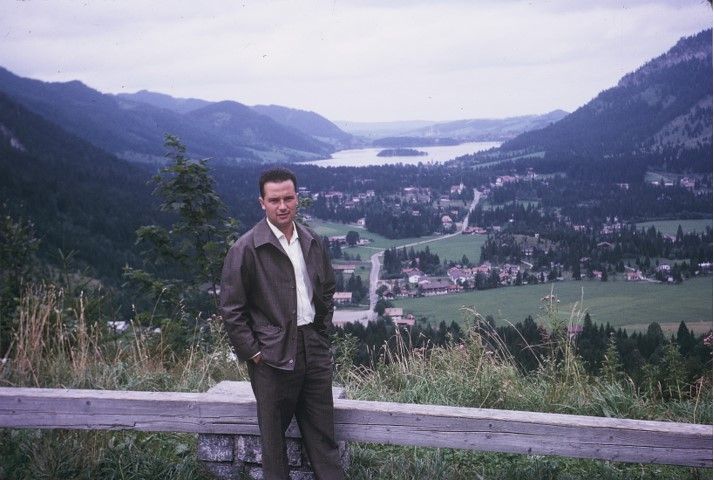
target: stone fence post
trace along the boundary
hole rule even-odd
[[[256,426],[256,435],[212,434],[198,434],[198,459],[202,461],[207,470],[219,480],[236,480],[244,478],[259,480],[263,478],[262,469],[262,458],[259,433]],[[303,449],[299,430],[294,418],[287,432],[287,451],[291,480],[314,480],[314,476],[309,464],[307,456]],[[226,395],[237,400],[254,400],[254,396],[250,382],[223,381],[208,390],[209,393]],[[347,470],[349,463],[349,452],[346,442],[340,440],[339,445],[343,469]],[[345,398],[344,388],[333,388],[333,398]]]

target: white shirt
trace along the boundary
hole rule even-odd
[[[295,276],[295,281],[297,297],[297,326],[305,325],[313,322],[315,315],[315,308],[312,300],[313,290],[300,244],[298,240],[298,231],[293,222],[293,233],[292,237],[289,241],[284,234],[268,220],[267,222],[270,228],[277,238],[292,263]]]

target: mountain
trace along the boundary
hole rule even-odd
[[[436,123],[432,125],[405,132],[403,136],[416,136],[432,138],[452,138],[463,141],[503,141],[511,139],[524,132],[540,129],[565,117],[569,113],[562,110],[557,110],[541,115],[531,115],[505,118],[501,119],[477,119],[463,120],[441,123]]]
[[[343,130],[353,135],[370,139],[389,137],[402,135],[419,128],[428,127],[438,122],[417,120],[415,121],[374,122],[335,121],[335,124]]]
[[[40,239],[41,256],[57,265],[59,249],[66,255],[74,252],[74,267],[91,267],[89,274],[95,277],[117,280],[125,263],[139,263],[134,252],[135,230],[141,225],[154,223],[149,214],[152,204],[151,187],[146,184],[153,172],[145,166],[131,164],[99,149],[28,110],[4,94],[0,94],[0,201],[13,217],[31,220],[35,225],[35,236]]]
[[[650,61],[637,70],[623,77],[616,86],[602,92],[589,102],[561,120],[543,129],[527,132],[505,143],[501,148],[502,155],[521,154],[525,155],[566,156],[595,160],[613,156],[666,154],[681,157],[688,151],[701,152],[706,158],[696,166],[711,169],[712,125],[712,29],[682,39],[666,53]]]
[[[123,93],[115,95],[119,98],[130,101],[148,104],[160,108],[171,110],[177,113],[182,114],[207,106],[212,103],[204,100],[192,98],[177,98],[164,94],[145,90],[141,90],[131,94]]]
[[[393,137],[410,137],[456,139],[462,142],[473,141],[503,141],[511,139],[524,132],[542,128],[565,117],[568,113],[562,110],[557,110],[541,115],[530,115],[497,119],[469,119],[446,122],[422,121],[382,122],[350,122],[344,121],[336,122],[341,128],[353,134],[371,139],[379,139]]]
[[[360,145],[353,135],[345,132],[332,122],[318,114],[313,112],[289,108],[276,105],[257,105],[252,107],[254,111],[271,118],[279,124],[293,128],[313,137],[323,142],[328,143],[339,149],[344,149]]]
[[[223,103],[207,105],[184,115],[172,110],[118,96],[103,94],[77,81],[50,83],[19,77],[0,67],[0,90],[34,112],[103,150],[132,161],[163,161],[163,140],[165,133],[171,133],[179,137],[194,154],[231,162],[244,160],[263,161],[285,161],[309,158],[324,158],[333,148],[295,130],[290,129],[235,102],[224,115],[229,121],[217,122],[217,117],[206,114],[205,109],[213,109],[213,113],[227,105]],[[231,125],[242,130],[230,131]]]
[[[300,132],[315,139],[319,142],[326,143],[338,149],[354,147],[361,144],[352,135],[343,131],[327,119],[314,112],[293,109],[276,105],[257,105],[250,108],[256,113],[270,118],[278,124]],[[134,102],[138,102],[173,111],[180,114],[184,114],[207,107],[216,103],[194,98],[178,98],[160,93],[142,90],[131,94],[116,94],[118,98]],[[241,115],[246,116],[247,112],[243,111]],[[328,149],[326,153],[331,153],[332,149]]]
[[[234,101],[222,101],[205,106],[187,113],[186,117],[194,120],[232,144],[249,146],[253,151],[263,152],[267,155],[272,155],[271,160],[281,161],[286,159],[280,157],[291,150],[293,155],[302,158],[320,158],[328,155],[335,149],[330,145],[315,139],[294,128],[282,125],[267,116],[259,114],[249,107]]]

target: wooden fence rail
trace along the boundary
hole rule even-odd
[[[339,439],[348,441],[479,450],[483,451],[562,456],[639,463],[650,463],[705,467],[712,467],[712,425],[706,425],[500,410],[335,399],[336,431]],[[150,431],[257,435],[258,431],[253,395],[230,395],[219,393],[188,393],[17,388],[0,388],[0,428],[84,429],[124,429]]]

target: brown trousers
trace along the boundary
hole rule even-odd
[[[294,371],[279,370],[263,363],[257,365],[249,361],[248,368],[252,387],[256,398],[258,418],[261,436],[263,471],[265,480],[288,480],[289,470],[286,448],[285,433],[294,415],[295,416],[303,439],[303,443],[317,480],[340,480],[344,478],[340,463],[338,447],[334,433],[334,420],[332,390],[332,360],[328,341],[311,326],[298,327],[298,345]]]

